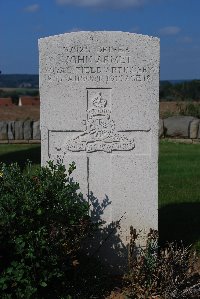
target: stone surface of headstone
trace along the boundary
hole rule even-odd
[[[38,120],[39,121],[34,121],[33,124],[33,139],[36,140],[40,140],[41,138],[40,125],[40,121]]]
[[[23,130],[24,134],[24,138],[25,140],[29,140],[32,139],[32,121],[30,120],[26,120],[25,122],[24,120]]]
[[[0,121],[0,140],[4,140],[8,139],[8,138],[7,126],[8,128],[7,123],[6,121]]]
[[[166,137],[174,137],[189,138],[190,130],[190,126],[191,122],[195,120],[197,118],[190,116],[174,116],[164,119],[164,133]]]
[[[119,264],[119,256],[126,251],[126,246],[130,239],[130,226],[142,231],[145,236],[150,228],[157,229],[158,225],[158,160],[159,100],[159,39],[153,37],[121,32],[76,32],[39,39],[40,65],[41,130],[42,138],[42,164],[45,164],[47,160],[61,158],[66,166],[74,160],[76,164],[76,169],[73,174],[75,180],[79,182],[82,194],[97,206],[97,200],[101,205],[101,219],[106,221],[104,233],[109,235],[103,247],[105,252],[110,250],[110,263]],[[119,222],[121,228],[112,229]]]
[[[13,121],[8,121],[8,138],[9,140],[13,140],[15,138],[14,135],[14,128],[15,122]]]
[[[15,137],[15,140],[22,140],[24,138],[23,135],[23,121],[15,121],[14,125],[14,129],[15,135],[14,133]]]

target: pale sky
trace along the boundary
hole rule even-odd
[[[38,74],[38,38],[67,32],[83,30],[90,31],[96,31],[103,30],[132,32],[159,37],[161,40],[161,80],[174,79],[200,79],[200,0],[34,0],[0,0],[0,69],[3,74]]]

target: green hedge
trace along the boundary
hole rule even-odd
[[[73,293],[73,270],[76,264],[77,255],[81,248],[82,241],[90,234],[92,224],[88,215],[88,204],[78,192],[79,185],[70,178],[70,175],[75,168],[73,162],[70,166],[68,172],[62,164],[55,165],[50,161],[48,166],[39,168],[33,172],[31,165],[27,163],[26,171],[22,171],[17,163],[7,166],[4,164],[0,164],[0,274],[0,293],[2,299],[12,298],[32,298],[36,299],[49,298],[71,298],[67,295]]]

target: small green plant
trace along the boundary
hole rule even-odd
[[[197,258],[195,252],[190,251],[190,248],[179,247],[173,243],[168,244],[165,248],[159,250],[158,243],[158,232],[151,229],[149,235],[148,233],[147,243],[144,249],[138,249],[136,245],[136,240],[138,236],[135,229],[131,228],[130,256],[129,257],[130,273],[124,277],[128,283],[127,293],[129,298],[136,299],[150,299],[154,298],[165,299],[182,299],[199,298],[200,294],[200,277],[199,273],[195,273],[194,268]]]
[[[79,187],[78,183],[74,182],[70,176],[75,168],[74,162],[70,166],[68,172],[62,164],[55,164],[50,161],[46,167],[41,167],[33,172],[30,164],[27,164],[26,171],[22,171],[18,164],[12,164],[8,166],[4,164],[0,164],[0,293],[2,299],[32,298],[37,299],[50,298],[54,299],[63,298],[71,298],[69,295],[73,289],[74,269],[78,263],[77,259],[77,255],[81,248],[82,242],[90,233],[92,228],[92,224],[88,215],[88,204],[78,192]]]

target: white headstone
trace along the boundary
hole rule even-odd
[[[81,191],[86,197],[91,195],[106,206],[101,218],[105,220],[108,227],[114,227],[114,222],[120,221],[120,229],[116,232],[123,248],[129,241],[130,226],[148,233],[150,228],[157,229],[158,223],[157,207],[158,203],[158,144],[159,110],[159,38],[130,33],[116,32],[75,32],[39,39],[40,63],[41,130],[42,146],[42,164],[51,159],[62,158],[67,167],[74,160],[77,168],[74,173],[74,178],[79,182]]]

